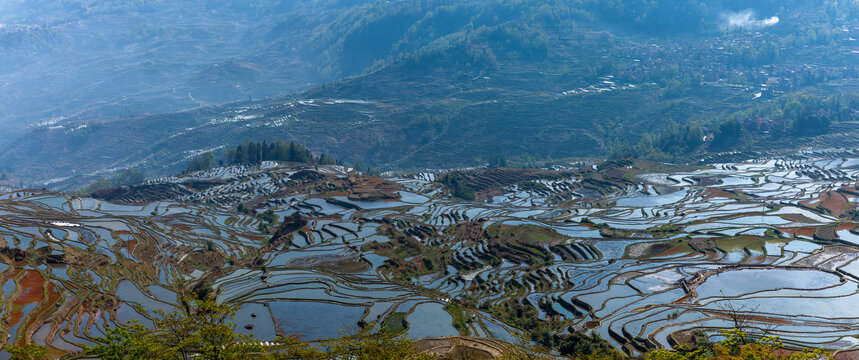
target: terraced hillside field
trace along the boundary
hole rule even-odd
[[[617,161],[593,166],[534,170],[500,169],[418,174],[386,179],[362,176],[340,166],[301,167],[277,162],[226,167],[150,180],[144,185],[97,192],[90,199],[46,191],[17,190],[0,196],[0,286],[2,290],[2,341],[11,344],[30,340],[49,346],[54,353],[75,352],[110,327],[133,320],[151,325],[155,310],[170,311],[192,295],[238,305],[237,329],[266,340],[282,335],[308,340],[335,337],[341,329],[383,325],[415,339],[460,334],[510,340],[537,327],[550,332],[593,331],[630,355],[689,341],[692,331],[740,327],[752,332],[779,335],[790,345],[847,348],[859,344],[855,306],[859,304],[858,153],[834,150],[696,167]],[[455,199],[437,179],[445,175],[457,176],[478,195],[474,202]]]

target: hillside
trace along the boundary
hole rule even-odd
[[[313,28],[334,18],[344,11],[365,1],[341,1],[269,0],[250,3],[242,1],[190,1],[172,2],[156,0],[36,1],[9,0],[0,5],[0,90],[4,94],[0,106],[0,123],[7,131],[0,135],[0,144],[5,144],[15,135],[38,124],[56,124],[97,119],[132,119],[148,114],[167,113],[226,102],[286,94],[317,84],[323,79],[309,62],[302,59],[303,44]]]
[[[776,139],[750,128],[731,134],[739,139],[759,139],[725,146],[712,144],[722,122],[732,120],[743,122],[757,109],[778,98],[809,94],[822,97],[855,91],[859,72],[854,59],[859,46],[852,38],[859,24],[850,4],[791,2],[791,7],[779,8],[768,2],[755,5],[757,12],[744,12],[751,3],[727,0],[717,4],[692,2],[622,2],[624,7],[584,0],[575,2],[436,1],[347,4],[298,34],[268,37],[274,42],[303,39],[297,60],[312,68],[317,80],[334,79],[293,95],[207,107],[176,113],[66,122],[31,129],[0,152],[0,168],[37,185],[45,183],[58,188],[77,186],[88,177],[136,166],[153,176],[179,171],[198,154],[237,145],[247,139],[258,141],[296,141],[307,145],[318,154],[327,153],[349,163],[357,161],[386,170],[456,167],[485,163],[491,156],[502,156],[518,164],[532,164],[559,159],[601,157],[630,152],[660,160],[685,162],[712,152],[739,149],[752,151],[786,149],[809,145],[850,144],[826,138],[829,128],[809,139],[808,134],[789,133]],[[218,92],[211,79],[230,78],[250,84],[266,83],[272,76],[236,60],[209,69],[209,73],[194,77],[202,92]],[[696,124],[706,141],[681,148],[661,145],[683,142],[673,136],[652,141],[674,125]],[[702,26],[691,28],[675,23],[670,34],[658,31],[655,20],[679,16],[692,9]],[[853,117],[838,117],[834,126],[851,142]],[[767,112],[764,121],[785,122],[789,128],[796,119],[782,119],[779,112]]]

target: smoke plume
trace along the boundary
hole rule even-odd
[[[750,29],[758,29],[771,26],[778,24],[780,19],[776,16],[764,19],[757,19],[755,13],[751,8],[740,12],[726,12],[721,15],[722,23],[722,27],[726,29],[735,29],[739,28]]]

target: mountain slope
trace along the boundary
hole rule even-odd
[[[859,70],[852,60],[859,46],[853,39],[848,5],[793,3],[791,10],[775,10],[763,3],[763,16],[777,12],[781,22],[722,30],[721,12],[742,10],[742,1],[708,2],[697,16],[708,21],[705,27],[680,31],[671,36],[652,32],[645,23],[628,22],[629,17],[655,19],[678,16],[696,1],[649,7],[625,1],[632,8],[619,10],[590,1],[570,2],[437,1],[345,4],[341,11],[304,33],[310,41],[296,56],[303,65],[311,64],[320,77],[348,77],[318,85],[296,95],[201,108],[180,113],[94,121],[72,121],[34,129],[0,153],[0,167],[37,184],[49,179],[73,177],[67,182],[50,182],[55,187],[73,186],[92,175],[138,166],[153,175],[175,172],[200,153],[251,140],[296,140],[318,152],[388,170],[475,165],[501,155],[521,164],[552,159],[606,156],[621,144],[635,144],[677,124],[697,124],[705,143],[728,115],[750,116],[752,109],[775,98],[800,92],[831,93],[851,91],[859,78]],[[251,62],[231,61],[207,68],[210,74],[193,78],[203,91],[228,91],[211,82],[223,77],[247,87],[266,82],[271,73]],[[256,35],[271,41],[271,47],[299,45],[298,37],[282,35],[290,25],[278,25]],[[784,148],[807,143],[792,136],[777,141]],[[692,151],[659,156],[696,156]],[[677,142],[669,137],[659,141]]]
[[[0,5],[0,91],[5,96],[0,103],[0,124],[11,131],[0,135],[0,143],[19,130],[38,124],[98,119],[128,119],[147,114],[167,113],[206,105],[286,94],[319,83],[322,79],[313,66],[302,58],[302,49],[313,28],[364,2],[358,0],[298,1],[192,1],[172,2],[144,0],[134,2],[111,0],[87,1],[12,1]]]

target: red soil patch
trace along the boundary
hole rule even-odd
[[[816,228],[810,227],[803,227],[805,228],[800,228],[795,231],[795,235],[796,237],[800,236],[804,236],[812,239],[816,231]]]
[[[777,230],[784,234],[788,235],[790,237],[795,237],[795,234],[796,228],[777,228]]]
[[[787,235],[791,237],[796,238],[803,236],[810,238],[814,238],[813,237],[817,229],[818,228],[812,227],[804,227],[800,228],[792,227],[788,227],[784,228],[778,228],[778,230]]]
[[[825,193],[821,193],[818,197],[809,199],[807,200],[800,201],[799,204],[810,207],[815,207],[820,204],[828,198],[828,195]]]
[[[25,314],[21,311],[24,306],[29,304],[41,302],[44,298],[44,279],[40,272],[35,270],[27,270],[25,275],[18,283],[18,291],[15,296],[11,301],[12,309],[14,309],[10,315],[9,322],[10,327],[18,323]]]
[[[841,193],[837,192],[827,192],[829,198],[823,202],[822,206],[830,211],[833,216],[839,216],[843,214],[846,210],[848,203],[847,199]]]
[[[579,224],[577,225],[585,227],[589,230],[596,230],[596,228],[588,224],[581,223],[583,224]]]
[[[32,311],[35,315],[30,317],[30,321],[26,324],[22,325],[18,332],[26,331],[26,338],[30,338],[32,334],[31,330],[34,331],[43,324],[39,320],[42,314],[51,310],[60,300],[60,294],[53,283],[48,283],[46,287],[47,291],[46,302],[40,307],[38,307]]]
[[[817,198],[807,200],[800,202],[800,204],[811,208],[822,208],[828,210],[831,215],[838,217],[848,211],[852,210],[856,206],[848,200],[848,196],[851,196],[838,191],[829,191],[819,195]]]
[[[594,329],[600,326],[602,322],[598,321],[589,321],[585,323],[585,328],[588,329]]]
[[[845,212],[853,210],[856,208],[857,200],[859,200],[859,197],[858,197],[853,194],[849,193],[839,192],[839,194],[843,196],[847,201],[847,205],[845,209]]]
[[[686,253],[690,253],[690,249],[682,247],[683,246],[676,246],[655,256],[658,257],[662,257],[678,255]]]
[[[729,198],[733,195],[732,194],[721,189],[715,188],[708,188],[702,193],[703,199],[707,200],[715,198]]]
[[[413,258],[411,262],[417,266],[418,266],[419,269],[423,271],[427,270],[425,263],[423,261],[424,257],[422,256]]]
[[[859,226],[859,224],[853,223],[843,223],[845,224],[841,224],[837,227],[836,231],[849,230],[851,230],[857,226]]]
[[[16,300],[12,303],[27,304],[41,301],[44,297],[43,285],[44,279],[40,272],[36,270],[27,270],[24,278],[20,280],[19,285],[22,289],[17,295]]]
[[[130,240],[126,241],[126,247],[129,253],[129,254],[133,254],[133,252],[137,244],[137,240],[135,239]]]

